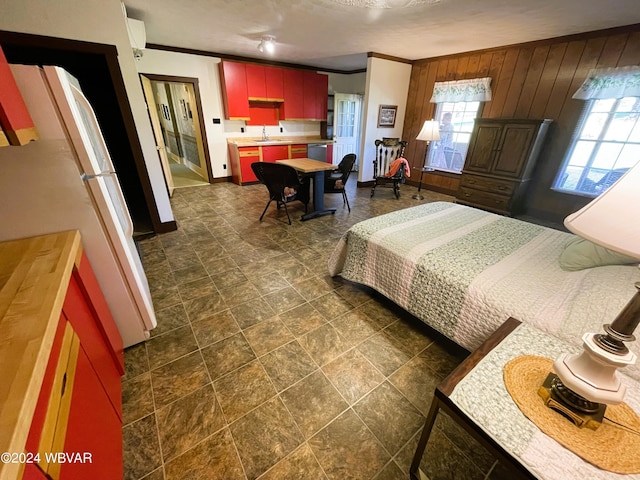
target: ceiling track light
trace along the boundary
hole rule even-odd
[[[275,36],[271,35],[263,35],[260,42],[258,46],[258,50],[262,53],[274,54],[275,50]]]

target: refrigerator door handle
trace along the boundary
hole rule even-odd
[[[82,173],[80,178],[84,181],[100,177],[107,177],[111,176],[115,174],[115,172],[101,172],[103,173],[93,174]]]

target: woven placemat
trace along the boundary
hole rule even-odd
[[[586,461],[605,470],[622,474],[640,473],[640,417],[625,403],[607,407],[602,425],[596,431],[585,428],[581,429],[557,412],[545,406],[543,400],[538,393],[538,389],[552,370],[553,361],[547,358],[535,356],[521,356],[509,361],[504,368],[504,381],[507,390],[521,411],[544,433]]]

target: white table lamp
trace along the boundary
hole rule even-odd
[[[637,356],[629,350],[624,343],[636,340],[633,333],[640,322],[640,282],[636,282],[636,293],[611,324],[604,325],[604,334],[586,333],[583,337],[584,352],[576,355],[563,354],[554,362],[554,369],[561,382],[560,395],[572,407],[591,411],[600,404],[616,405],[622,402],[626,389],[616,374],[618,368],[634,364]],[[594,243],[611,250],[640,260],[640,224],[637,211],[640,200],[640,161],[607,190],[580,210],[566,217],[564,224],[572,232]]]
[[[440,128],[439,123],[434,120],[425,121],[421,130],[417,136],[415,140],[426,141],[427,145],[425,152],[425,160],[421,169],[420,183],[419,186],[418,193],[411,198],[421,200],[425,198],[420,194],[422,180],[422,176],[425,170],[428,152],[429,143],[432,141],[436,141],[440,140]]]
[[[415,139],[428,142],[440,140],[440,135],[439,131],[440,127],[438,123],[434,119],[425,121],[421,130]]]

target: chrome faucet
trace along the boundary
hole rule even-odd
[[[266,132],[266,125],[263,125],[262,136],[262,140],[266,141],[270,139],[269,138]]]

